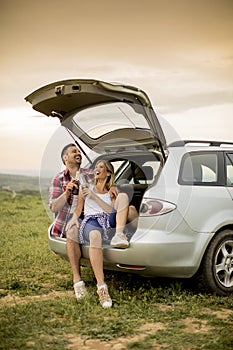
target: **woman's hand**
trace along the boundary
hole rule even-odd
[[[95,193],[87,186],[82,186],[82,192],[83,198],[86,198],[88,196],[90,198],[95,199]]]

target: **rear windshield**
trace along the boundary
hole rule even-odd
[[[148,124],[145,118],[142,113],[138,112],[127,103],[114,103],[110,104],[102,105],[83,110],[72,117],[75,124],[79,126],[88,136],[94,139],[98,138],[102,135],[115,130],[123,129],[128,128],[132,129],[133,128],[137,129],[141,128],[146,129],[150,129]]]

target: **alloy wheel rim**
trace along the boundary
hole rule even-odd
[[[215,262],[215,272],[218,283],[222,285],[223,287],[228,288],[233,287],[233,242],[232,240],[228,240],[224,242],[223,242],[219,248],[216,255]]]

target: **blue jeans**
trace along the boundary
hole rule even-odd
[[[89,233],[93,230],[98,230],[101,234],[103,233],[103,229],[99,224],[96,218],[90,218],[84,226],[83,237],[85,240],[85,241],[89,242]],[[116,226],[116,211],[117,210],[113,209],[109,217],[109,221],[111,228],[115,228]]]

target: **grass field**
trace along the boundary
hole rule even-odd
[[[95,281],[90,268],[83,268],[82,273],[89,292],[89,297],[77,303],[73,293],[72,279],[68,263],[55,256],[49,249],[47,242],[47,229],[50,221],[43,207],[39,193],[20,192],[13,198],[9,191],[0,191],[1,228],[0,287],[0,349],[62,350],[66,349],[99,350],[150,349],[156,350],[169,349],[199,349],[224,350],[233,348],[233,296],[222,297],[200,293],[192,281],[166,279],[162,280],[141,278],[125,274],[106,272],[106,278],[113,301],[113,307],[108,310],[102,309],[98,302]]]

